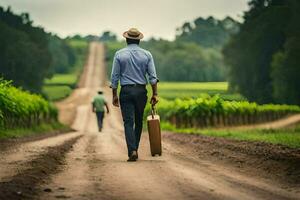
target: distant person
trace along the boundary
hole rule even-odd
[[[92,107],[93,111],[94,112],[96,113],[98,128],[99,132],[101,132],[102,131],[104,115],[105,111],[104,110],[104,105],[106,108],[108,114],[109,112],[109,108],[107,103],[105,99],[102,91],[98,91],[98,93],[94,98],[92,103]]]
[[[153,58],[150,52],[139,47],[140,40],[143,38],[143,34],[135,28],[132,28],[122,34],[126,39],[127,45],[128,46],[116,52],[113,63],[111,78],[111,85],[113,96],[113,105],[119,108],[119,99],[117,93],[118,84],[120,79],[121,88],[120,95],[120,102],[125,131],[125,134],[128,152],[128,161],[136,161],[138,158],[138,149],[142,130],[144,109],[147,101],[147,96],[146,83],[147,85],[146,73],[152,88],[152,95],[150,103],[154,105],[158,102],[157,85],[158,81]]]

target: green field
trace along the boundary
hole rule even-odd
[[[62,99],[68,96],[73,91],[71,90],[75,87],[78,77],[78,73],[76,72],[72,72],[74,73],[66,74],[56,74],[50,79],[45,80],[45,84],[43,87],[43,93],[45,93],[47,97],[50,101],[54,101]]]
[[[81,50],[86,49],[88,45],[86,41],[84,40],[80,40],[72,39],[67,42],[72,46],[72,47],[77,49],[81,51]]]
[[[213,95],[219,94],[223,99],[228,100],[245,100],[245,98],[241,95],[236,93],[232,93],[228,92],[228,83],[226,82],[159,82],[158,87],[158,92],[160,97],[165,99],[172,100],[176,98],[194,98],[199,97],[202,93],[206,94]],[[151,87],[152,86],[148,85],[148,90],[151,94]]]
[[[71,87],[66,85],[45,85],[43,88],[43,92],[48,95],[47,96],[50,101],[54,101],[57,100],[62,99],[68,96],[72,91]]]
[[[284,145],[293,148],[300,148],[300,125],[294,126],[296,127],[275,130],[271,129],[267,130],[268,129],[263,129],[241,130],[219,129],[201,129],[203,130],[190,128],[179,129],[168,123],[164,122],[161,125],[162,129],[185,134],[194,134],[210,136],[216,137],[220,137],[237,140],[248,141],[257,141]]]
[[[73,91],[71,90],[75,87],[78,77],[78,75],[75,71],[74,73],[66,74],[55,74],[51,79],[47,79],[45,80],[45,84],[43,87],[43,91],[47,96],[50,101],[53,101],[62,99],[68,96]]]
[[[74,85],[76,82],[78,77],[77,73],[72,73],[70,74],[56,74],[50,79],[46,79],[45,82],[46,85],[60,85],[58,84],[67,85]]]

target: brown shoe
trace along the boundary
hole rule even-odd
[[[137,151],[133,151],[130,156],[128,160],[126,161],[129,162],[135,162],[137,159],[138,158]]]

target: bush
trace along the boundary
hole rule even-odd
[[[57,121],[57,115],[58,113],[56,108],[42,97],[38,95],[27,92],[12,86],[10,82],[0,79],[0,129],[12,128],[23,127],[30,127],[34,125],[37,125],[43,122],[48,122]]]

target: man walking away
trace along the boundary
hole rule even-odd
[[[99,132],[101,132],[103,124],[104,112],[104,106],[106,107],[107,113],[108,115],[109,111],[109,108],[107,103],[103,95],[103,93],[102,91],[98,91],[98,93],[94,98],[92,104],[92,108],[94,113],[95,112],[97,117],[97,121],[98,127]]]
[[[152,95],[150,103],[154,105],[158,102],[157,89],[157,84],[158,80],[153,59],[151,53],[139,47],[139,41],[143,38],[143,34],[135,28],[131,28],[130,30],[123,33],[123,35],[126,39],[127,47],[116,52],[113,63],[111,78],[111,86],[113,94],[113,105],[119,107],[119,99],[117,93],[117,91],[119,80],[121,85],[120,98],[120,102],[122,115],[124,124],[126,141],[127,145],[129,159],[126,161],[136,161],[138,158],[138,151],[141,135],[143,123],[143,116],[144,110],[147,100],[147,94],[146,85],[147,83],[146,74],[152,87]]]

